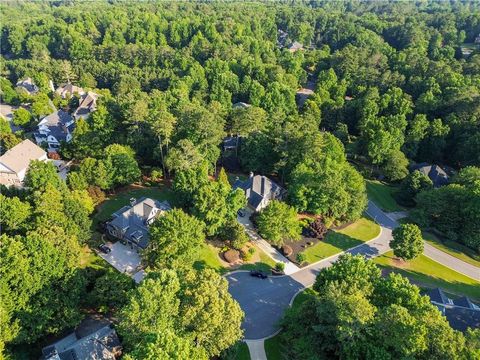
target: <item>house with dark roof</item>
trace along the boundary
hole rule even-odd
[[[438,187],[446,185],[449,183],[449,177],[443,168],[437,165],[433,165],[426,163],[420,163],[411,167],[411,171],[419,171],[429,177],[432,181],[434,187]]]
[[[249,207],[255,211],[259,211],[266,207],[271,200],[282,200],[286,192],[284,189],[265,176],[250,174],[249,178],[244,181],[237,179],[233,185],[233,189],[239,189],[243,190],[247,199]]]
[[[161,202],[150,198],[143,198],[137,200],[132,198],[129,206],[124,206],[112,215],[112,219],[106,224],[108,234],[137,249],[144,249],[148,246],[149,236],[148,226],[158,217],[171,210],[170,204],[166,201]]]
[[[233,109],[243,109],[251,107],[251,105],[247,103],[243,102],[236,102],[238,103],[234,103],[232,106]]]
[[[70,98],[76,94],[76,95],[81,96],[85,95],[85,92],[83,88],[74,85],[70,83],[65,83],[67,84],[61,84],[55,91],[55,93],[64,99]]]
[[[465,331],[469,328],[475,329],[480,327],[480,307],[475,304],[467,297],[463,297],[453,300],[449,298],[445,294],[440,288],[429,290],[428,295],[430,297],[431,303],[435,305],[446,318],[452,328],[461,331]]]
[[[58,110],[42,119],[38,124],[38,131],[34,134],[37,144],[47,143],[50,151],[56,151],[60,146],[61,142],[69,142],[72,138],[73,131],[75,127],[74,119],[69,113],[62,110]]]
[[[76,331],[72,333],[53,344],[42,349],[43,359],[48,360],[114,360],[121,355],[122,346],[115,330],[109,324],[83,337],[79,337]]]
[[[21,80],[16,83],[16,87],[21,89],[21,90],[26,92],[29,95],[34,95],[38,93],[39,89],[38,87],[30,77],[27,78],[22,80]]]
[[[73,114],[74,119],[77,120],[81,118],[82,118],[86,119],[89,115],[92,112],[96,110],[96,102],[98,98],[99,95],[93,92],[90,91],[85,94],[81,96],[78,107]]]
[[[241,141],[241,137],[239,136],[228,136],[223,139],[222,146],[223,151],[227,151],[232,150],[236,151],[237,150],[239,146]]]

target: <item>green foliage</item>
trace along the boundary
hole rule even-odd
[[[7,197],[0,193],[0,222],[1,228],[3,233],[18,233],[25,229],[28,223],[28,219],[32,214],[32,210],[30,204],[27,202],[23,202],[17,197]]]
[[[384,174],[390,181],[396,181],[401,180],[408,175],[408,160],[403,153],[399,150],[392,150],[386,157],[381,167]]]
[[[54,166],[52,162],[46,162],[35,160],[31,161],[24,180],[24,184],[31,192],[40,191],[44,191],[48,184],[52,185],[54,188],[61,189],[65,187],[65,186],[60,177],[58,176],[56,167]]]
[[[150,240],[149,245],[144,255],[147,263],[156,268],[168,268],[191,267],[196,259],[196,255],[200,249],[205,239],[205,226],[201,221],[194,217],[187,214],[180,209],[174,209],[157,218],[150,227]]]
[[[307,257],[305,253],[301,252],[299,253],[298,253],[296,257],[296,261],[301,265],[305,262]]]
[[[282,202],[275,200],[269,202],[266,208],[261,211],[257,219],[257,224],[260,235],[275,245],[280,246],[287,240],[299,240],[301,233],[301,224],[297,217],[295,209]]]
[[[230,244],[234,249],[241,250],[249,240],[249,238],[243,226],[235,220],[229,220],[226,224],[222,229],[220,235],[222,239],[230,242]]]
[[[359,256],[346,255],[342,257],[329,268],[324,269],[319,273],[315,286],[317,292],[299,306],[288,309],[281,323],[283,330],[279,335],[281,343],[288,344],[288,347],[283,347],[284,355],[289,358],[299,358],[388,359],[408,358],[417,359],[442,357],[448,359],[473,358],[476,351],[466,343],[466,337],[460,332],[453,330],[435,306],[431,304],[428,297],[421,295],[419,289],[402,276],[391,274],[385,278],[380,276],[380,270],[372,263]],[[473,335],[470,341],[475,341]]]
[[[408,175],[402,182],[397,196],[399,201],[403,204],[410,206],[415,205],[415,198],[421,191],[428,190],[432,189],[433,184],[430,178],[426,175],[419,171],[414,171]]]
[[[23,108],[19,108],[13,112],[13,123],[18,126],[26,126],[30,123],[31,119],[31,115],[29,111]]]
[[[205,359],[217,355],[240,339],[241,335],[240,326],[243,316],[239,306],[232,298],[228,292],[227,281],[211,270],[206,270],[199,272],[189,270],[181,275],[172,270],[162,270],[157,273],[153,273],[142,282],[140,286],[131,292],[128,303],[122,310],[118,330],[123,338],[127,357],[153,359],[160,357],[168,359]]]
[[[394,255],[404,260],[411,260],[415,258],[423,252],[423,239],[421,231],[417,225],[411,224],[402,224],[393,230],[393,238],[390,242],[390,245],[393,250]]]
[[[96,279],[94,285],[92,292],[89,293],[89,303],[101,311],[106,312],[117,309],[127,304],[128,296],[127,294],[129,290],[133,289],[135,284],[132,278],[113,269],[109,268],[106,273]]]

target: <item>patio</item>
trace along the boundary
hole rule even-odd
[[[145,274],[143,270],[141,270],[141,260],[139,254],[133,249],[123,244],[119,241],[112,244],[110,243],[106,244],[111,248],[111,252],[107,254],[102,252],[98,251],[99,256],[101,257],[109,263],[116,269],[121,272],[133,277],[136,282],[140,282],[143,278]]]

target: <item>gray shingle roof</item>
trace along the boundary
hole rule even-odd
[[[416,170],[421,172],[430,178],[432,182],[435,187],[438,187],[449,184],[449,178],[447,173],[441,167],[437,165],[433,165],[426,163],[421,163],[413,166],[412,171]]]
[[[281,198],[285,191],[285,190],[268,178],[259,174],[254,176],[250,176],[247,180],[243,181],[237,179],[233,185],[233,189],[239,188],[245,191],[248,202],[250,206],[252,206],[256,211],[264,198],[269,200]]]
[[[74,123],[67,127],[67,124],[73,121],[72,116],[68,113],[62,110],[58,110],[49,115],[45,117],[40,121],[39,126],[44,125],[42,126],[47,126],[49,130],[51,135],[55,137],[59,141],[65,141],[68,133],[72,133],[74,129]]]

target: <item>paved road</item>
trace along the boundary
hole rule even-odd
[[[310,286],[314,283],[316,276],[320,270],[329,266],[338,259],[341,254],[337,254],[300,270],[290,275],[278,277],[271,277],[265,280],[251,277],[247,272],[239,272],[231,274],[226,277],[229,282],[229,290],[232,295],[239,303],[245,313],[245,319],[243,325],[245,340],[252,340],[259,339],[273,335],[279,329],[278,323],[294,295],[300,290]],[[389,243],[392,237],[392,230],[399,224],[390,218],[372,202],[369,202],[366,213],[381,225],[381,232],[377,238],[346,251],[352,254],[361,254],[368,258],[376,257],[390,250]],[[480,279],[480,269],[468,264],[438,250],[426,244],[425,254],[435,260],[473,278]]]

